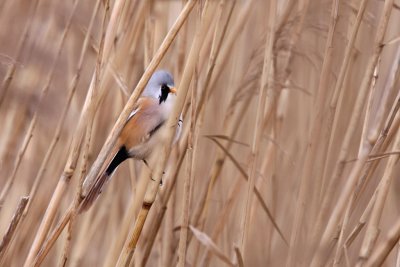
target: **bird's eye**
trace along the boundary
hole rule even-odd
[[[161,88],[162,92],[169,92],[169,88],[166,84],[162,84]]]

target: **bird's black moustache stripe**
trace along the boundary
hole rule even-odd
[[[167,98],[170,91],[169,87],[167,85],[163,84],[161,87],[161,95],[159,97],[159,104],[161,104],[161,103],[166,101]]]

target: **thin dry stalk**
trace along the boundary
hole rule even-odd
[[[332,2],[328,35],[325,47],[324,58],[317,91],[318,96],[314,105],[311,132],[308,140],[307,149],[305,153],[305,160],[300,182],[300,186],[296,203],[295,214],[290,242],[289,256],[287,262],[287,266],[293,266],[298,254],[299,244],[299,236],[305,214],[307,208],[306,201],[306,197],[312,189],[311,183],[312,179],[312,174],[316,157],[320,148],[319,143],[324,118],[323,114],[325,100],[329,91],[328,80],[329,82],[329,75],[332,67],[331,64],[333,56],[333,38],[335,33],[338,16],[338,12],[339,0],[336,0]],[[318,178],[314,190],[319,188],[321,184],[318,184],[319,179]]]
[[[15,72],[17,63],[21,61],[23,49],[25,46],[28,39],[29,38],[33,23],[32,22],[36,16],[37,10],[38,10],[39,0],[34,0],[36,1],[31,1],[30,13],[27,20],[23,31],[21,35],[21,38],[17,44],[16,55],[12,58],[16,58],[9,67],[1,85],[0,96],[0,107],[1,107],[11,83],[14,77]],[[1,209],[1,204],[0,207]]]
[[[397,243],[397,252],[396,263],[395,267],[400,267],[400,250],[399,243]]]
[[[215,84],[225,65],[226,65],[226,61],[230,58],[230,55],[232,51],[232,48],[241,32],[242,32],[245,25],[249,16],[251,9],[253,5],[252,1],[247,1],[246,5],[242,9],[239,15],[235,19],[232,23],[231,29],[226,37],[221,38],[221,43],[223,39],[225,45],[221,47],[221,48],[217,50],[218,59],[220,60],[219,64],[215,65],[215,69],[209,83],[211,88],[214,88]],[[227,26],[230,21],[230,14],[227,20]],[[224,37],[225,30],[223,30],[223,35]],[[232,4],[232,11],[234,7]]]
[[[71,216],[71,219],[68,225],[66,237],[64,245],[64,247],[60,261],[58,265],[60,267],[65,267],[67,263],[68,259],[68,255],[70,254],[71,247],[72,233],[73,229],[73,225],[72,223],[74,219]]]
[[[244,267],[244,263],[242,255],[238,246],[235,246],[234,248],[237,260],[237,266],[240,267]]]
[[[192,195],[194,175],[195,156],[194,155],[194,141],[198,136],[196,132],[195,121],[196,113],[195,115],[196,105],[196,90],[198,83],[197,76],[197,72],[195,69],[194,75],[194,79],[192,87],[190,106],[191,104],[190,121],[191,121],[190,126],[188,137],[188,142],[186,154],[187,156],[187,165],[186,169],[187,171],[186,176],[184,182],[184,186],[182,200],[183,205],[182,209],[181,218],[181,225],[179,241],[178,250],[178,261],[177,266],[184,267],[186,262],[187,240],[188,233],[191,201]],[[209,6],[209,1],[207,1],[204,8],[204,12],[206,13]]]
[[[233,207],[234,201],[238,198],[242,183],[240,179],[236,179],[236,183],[231,190],[231,191],[223,208],[221,209],[222,211],[221,215],[219,216],[217,221],[215,222],[215,226],[211,235],[212,240],[218,240],[219,235],[221,234],[224,226]],[[209,266],[209,263],[211,259],[211,255],[208,250],[204,256],[204,257],[201,261],[200,266]],[[239,250],[238,246],[237,249]],[[236,246],[235,249],[236,251]]]
[[[33,131],[35,127],[37,119],[36,113],[31,121],[28,129],[25,136],[22,144],[18,152],[16,160],[15,160],[13,169],[11,174],[3,188],[0,194],[0,211],[9,192],[13,184],[16,177],[16,174],[26,150],[33,136]]]
[[[148,66],[153,55],[152,54],[154,42],[154,19],[150,16],[149,17],[149,18],[145,20],[144,33],[144,67]],[[147,11],[150,15],[151,7],[149,6]]]
[[[374,144],[372,143],[376,141],[376,138],[370,139],[368,137],[368,129],[373,127],[369,126],[370,122],[372,109],[373,99],[374,94],[376,91],[376,83],[378,78],[381,60],[381,58],[379,58],[376,66],[374,72],[371,83],[371,89],[369,90],[369,94],[366,107],[366,116],[365,114],[363,125],[362,132],[360,140],[360,144],[358,154],[359,156],[362,152],[363,142],[370,142],[372,146]]]
[[[365,265],[367,267],[375,267],[382,266],[382,265],[387,257],[391,251],[399,241],[400,237],[400,220],[397,220],[396,222],[389,232],[389,233],[386,239],[379,244],[379,245],[374,251],[371,256],[368,260]]]
[[[169,207],[166,211],[163,229],[161,238],[162,242],[160,245],[161,258],[160,261],[161,266],[168,266],[172,265],[172,261],[176,252],[171,249],[173,247],[175,236],[175,232],[171,230],[174,229],[175,223],[175,219],[177,212],[176,208],[177,202],[177,193],[176,195],[177,190],[176,189],[172,191],[172,198],[168,203]],[[151,251],[150,245],[146,244],[146,248],[143,254],[146,252]],[[155,237],[152,241],[151,248],[158,243],[154,244]],[[158,229],[159,225],[157,228],[150,228],[153,229]],[[147,257],[146,262],[150,259]],[[144,260],[141,262],[145,262]]]
[[[341,65],[337,81],[335,86],[334,93],[333,97],[332,97],[330,105],[331,109],[334,109],[336,106],[338,98],[343,86],[345,78],[349,65],[353,49],[354,49],[354,45],[364,14],[368,0],[361,0],[359,8],[357,14],[356,20],[352,28],[350,36],[345,49],[343,61]]]
[[[249,242],[248,237],[250,229],[251,212],[251,208],[253,204],[253,192],[255,188],[255,179],[260,146],[263,127],[264,115],[264,111],[266,104],[272,106],[275,95],[273,86],[274,76],[274,71],[273,67],[274,63],[273,54],[273,49],[275,33],[275,20],[277,9],[277,3],[273,0],[272,0],[269,7],[269,19],[267,33],[268,37],[266,41],[263,68],[261,79],[261,83],[259,91],[258,110],[257,108],[256,122],[255,126],[250,159],[249,175],[247,193],[245,199],[246,204],[242,219],[241,232],[241,250],[243,253],[245,263],[246,261],[246,252]],[[270,90],[270,94],[266,93]],[[267,113],[265,116],[270,116]]]
[[[71,218],[73,215],[73,206],[71,205],[60,221],[53,231],[49,236],[49,237],[38,252],[36,256],[32,261],[31,267],[32,266],[36,267],[40,266],[43,261],[47,255],[57,239],[60,235],[62,231],[69,222]]]
[[[2,266],[3,258],[15,234],[15,230],[16,230],[22,216],[24,210],[28,202],[29,198],[30,197],[22,197],[19,202],[16,210],[6,231],[6,232],[3,237],[0,244],[0,263]]]

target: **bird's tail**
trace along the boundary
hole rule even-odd
[[[111,154],[110,152],[110,157],[108,157],[100,170],[99,174],[95,180],[95,181],[86,194],[80,204],[79,209],[79,214],[89,209],[100,194],[104,185],[109,179],[114,171],[119,165],[121,163],[129,157],[128,153],[124,145],[118,149],[115,149]]]

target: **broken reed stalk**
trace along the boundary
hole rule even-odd
[[[167,130],[164,146],[161,146],[155,153],[158,157],[157,163],[153,172],[152,178],[149,182],[140,212],[136,221],[134,227],[128,237],[117,263],[117,266],[127,266],[129,265],[137,244],[140,235],[150,209],[156,197],[161,179],[171,148],[171,144],[180,115],[188,92],[191,79],[201,46],[201,42],[200,38],[205,28],[202,20],[200,28],[199,28],[192,45],[182,77],[175,105],[166,126]],[[186,19],[188,14],[197,2],[195,1],[188,1],[177,21],[182,17]]]
[[[375,38],[373,55],[370,57],[353,110],[340,152],[338,161],[332,174],[330,184],[338,181],[341,177],[343,173],[345,161],[347,157],[351,140],[357,127],[357,122],[361,115],[365,97],[370,87],[370,83],[372,79],[373,72],[383,48],[382,44],[393,5],[393,0],[386,0],[384,6]],[[311,266],[319,266],[324,265],[327,259],[327,253],[332,243],[332,238],[336,237],[337,226],[342,219],[343,212],[350,198],[363,167],[371,150],[370,146],[364,148],[358,160],[352,170],[339,197],[338,201],[329,217],[328,223],[324,231],[317,250],[314,255]],[[330,188],[328,186],[317,223],[317,227],[322,228],[320,225],[327,214],[332,196],[334,192],[334,187]]]
[[[23,267],[31,266],[34,258],[38,252],[49,231],[63,196],[73,174],[78,160],[81,144],[87,122],[89,106],[96,104],[95,102],[90,101],[92,92],[93,94],[94,79],[92,78],[82,112],[78,124],[77,129],[73,138],[68,157],[63,173],[60,178],[38,230],[33,243],[31,247],[27,258]],[[108,60],[111,50],[111,44],[113,43],[117,26],[119,22],[119,16],[124,6],[125,0],[117,0],[115,3],[107,30],[104,47],[104,58]]]
[[[245,208],[242,215],[241,234],[241,250],[244,262],[246,262],[246,250],[249,243],[249,237],[250,228],[251,212],[253,204],[253,192],[255,188],[255,179],[260,150],[263,127],[264,116],[268,118],[269,114],[263,114],[267,104],[268,105],[273,105],[271,99],[273,99],[275,94],[273,85],[274,77],[274,58],[273,49],[275,34],[275,23],[277,8],[277,4],[275,0],[271,0],[269,7],[269,11],[267,31],[267,37],[265,46],[263,68],[258,97],[258,105],[253,139],[251,149],[249,173],[247,192],[245,199]]]
[[[15,232],[22,216],[24,210],[28,202],[29,198],[30,197],[26,196],[21,198],[18,204],[16,211],[15,211],[10,223],[0,243],[0,263],[2,266],[3,259],[5,258],[3,258],[12,240],[15,235]]]
[[[79,0],[75,0],[74,5],[70,14],[67,20],[67,24],[63,31],[59,40],[56,46],[56,53],[54,58],[50,66],[50,71],[45,79],[45,83],[40,92],[38,103],[37,103],[27,132],[26,132],[24,141],[18,152],[17,158],[15,162],[14,167],[11,174],[8,178],[7,181],[0,194],[0,209],[6,198],[15,180],[17,172],[26,151],[30,143],[36,125],[39,108],[41,105],[44,98],[49,90],[51,82],[53,80],[57,63],[60,56],[65,43],[67,33],[68,33],[71,25],[73,16],[75,12]]]

